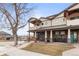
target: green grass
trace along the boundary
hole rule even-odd
[[[40,53],[54,56],[58,56],[62,55],[62,52],[70,49],[75,48],[70,44],[51,44],[53,45],[45,44],[44,44],[35,43],[31,44],[28,46],[22,49],[27,50]]]

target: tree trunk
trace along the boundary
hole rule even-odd
[[[13,36],[14,42],[14,46],[18,45],[18,40],[17,31],[13,31]]]
[[[18,45],[18,39],[17,34],[14,34],[13,39],[14,37],[14,46]]]

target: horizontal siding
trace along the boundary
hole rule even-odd
[[[56,16],[56,18],[58,18],[64,16],[64,13],[59,14],[61,15]]]
[[[60,17],[62,18],[57,18],[53,20],[52,21],[52,26],[61,25],[66,24],[66,20],[65,22],[64,17]]]
[[[51,21],[49,19],[48,21],[44,21],[41,23],[43,23],[42,27],[52,26],[51,25]]]
[[[67,24],[68,26],[73,25],[79,25],[79,19],[74,19],[76,20],[67,20]]]

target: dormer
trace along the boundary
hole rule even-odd
[[[29,22],[37,26],[39,26],[42,21],[36,18],[32,17],[33,18],[30,18]]]

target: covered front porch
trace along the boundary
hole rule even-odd
[[[35,37],[37,41],[49,42],[53,43],[51,42],[61,42],[68,43],[66,42],[71,43],[78,43],[79,41],[79,30],[77,29],[70,29],[58,30],[54,30],[50,29],[52,30],[48,30],[38,31],[34,31],[34,37]]]

